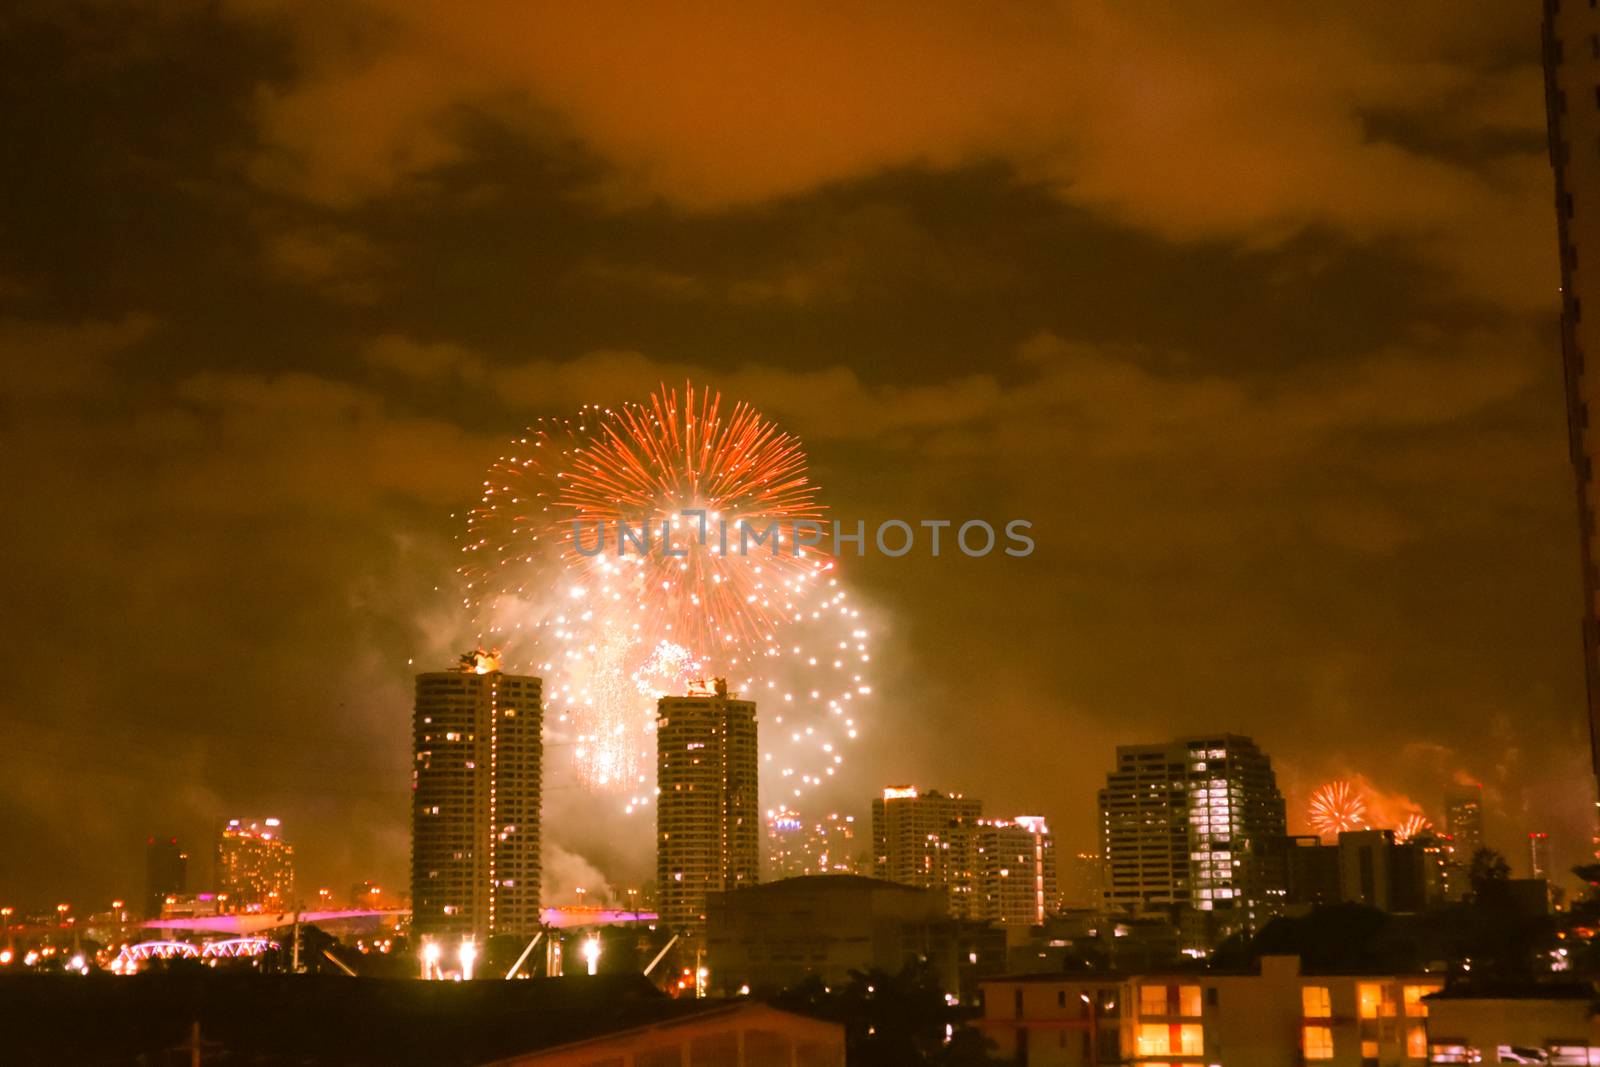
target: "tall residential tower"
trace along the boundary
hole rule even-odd
[[[657,904],[661,921],[669,928],[696,934],[703,933],[707,893],[758,884],[762,827],[759,808],[756,703],[730,697],[725,681],[717,679],[714,691],[664,697],[659,701],[656,736],[658,763],[657,844]]]
[[[982,814],[982,802],[956,793],[943,793],[907,785],[888,787],[871,802],[875,876],[879,879],[922,888],[940,888],[948,890],[950,913],[957,918],[971,918],[976,908],[973,852],[975,827]]]
[[[455,670],[420,674],[416,677],[412,814],[412,888],[414,929],[425,941],[482,942],[495,933],[529,937],[540,928],[540,815],[542,748],[541,679],[501,673],[497,656],[479,650],[464,656]]]
[[[1281,892],[1272,857],[1286,835],[1286,810],[1269,759],[1250,739],[1232,734],[1185,738],[1164,744],[1117,747],[1117,765],[1099,796],[1106,875],[1104,901],[1108,909],[1137,913],[1167,913],[1178,919],[1204,918],[1209,937],[1260,926],[1278,910]]]

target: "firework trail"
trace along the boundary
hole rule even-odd
[[[1395,839],[1397,843],[1406,843],[1433,830],[1433,825],[1422,812],[1412,812],[1405,817],[1395,831]]]
[[[1312,796],[1308,811],[1309,821],[1318,834],[1328,836],[1360,828],[1365,825],[1365,802],[1348,781],[1336,780],[1321,786]]]
[[[871,691],[863,676],[870,659],[867,630],[837,577],[834,561],[816,547],[798,544],[799,525],[822,516],[800,444],[743,403],[724,413],[720,397],[686,386],[682,394],[663,388],[647,404],[582,408],[575,418],[542,421],[489,469],[480,504],[469,514],[460,570],[481,639],[500,646],[508,664],[541,674],[551,722],[572,742],[576,768],[590,787],[629,792],[627,810],[648,802],[655,701],[710,675],[728,677],[731,686],[763,706],[764,757],[793,797],[831,777],[842,760],[840,747],[857,733],[855,709]],[[740,553],[741,530],[771,528],[782,548],[764,542]],[[649,531],[648,549],[634,543],[619,553],[618,524]],[[663,550],[663,522],[671,533],[673,555]]]

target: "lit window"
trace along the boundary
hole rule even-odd
[[[1136,1040],[1138,1056],[1164,1055],[1171,1055],[1170,1026],[1156,1022],[1155,1024],[1141,1024],[1138,1029]]]
[[[1187,1018],[1198,1018],[1202,1016],[1201,988],[1198,986],[1186,985],[1179,987],[1180,1016]]]
[[[1379,984],[1373,983],[1362,983],[1358,987],[1359,1017],[1365,1019],[1374,1019],[1378,1017],[1379,1005],[1381,997]]]
[[[1331,1026],[1321,1025],[1306,1025],[1303,1030],[1303,1053],[1306,1060],[1328,1060],[1333,1058],[1333,1035]]]
[[[1203,1033],[1203,1027],[1198,1024],[1184,1024],[1179,1027],[1179,1047],[1175,1052],[1187,1056],[1197,1056],[1202,1055],[1204,1050]]]
[[[1438,991],[1443,987],[1439,983],[1423,985],[1408,985],[1404,987],[1405,1015],[1425,1018],[1428,1014],[1428,1007],[1423,998]]]
[[[1167,987],[1159,985],[1146,985],[1139,988],[1139,1012],[1141,1016],[1164,1016],[1168,1014],[1168,1004]]]
[[[1426,1059],[1428,1052],[1426,1025],[1420,1022],[1407,1023],[1406,1038],[1407,1057],[1415,1059]]]
[[[1305,986],[1302,990],[1303,1016],[1307,1018],[1331,1018],[1331,1008],[1330,989],[1325,986]]]

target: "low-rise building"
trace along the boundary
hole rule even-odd
[[[1003,930],[983,924],[949,919],[946,893],[852,875],[823,875],[786,879],[708,896],[706,959],[712,993],[771,992],[795,986],[813,976],[830,985],[848,982],[851,971],[899,973],[908,963],[919,962],[932,966],[944,989],[953,992],[972,986],[979,972],[994,973],[1004,970],[1005,942]]]
[[[1303,975],[1298,957],[1264,957],[1257,973],[1225,974],[1200,970],[1137,974],[1111,972],[1000,977],[983,982],[984,1015],[980,1024],[995,1043],[997,1059],[1037,1067],[1080,1067],[1097,1064],[1235,1064],[1253,1067],[1298,1067],[1305,1064],[1326,1064],[1330,1067],[1386,1067],[1425,1063],[1428,1056],[1428,996],[1443,988],[1442,975]]]

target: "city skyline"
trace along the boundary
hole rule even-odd
[[[538,423],[692,382],[749,404],[805,446],[819,501],[840,519],[1030,520],[1031,557],[846,557],[845,578],[872,631],[872,705],[807,817],[855,814],[887,783],[945,783],[1006,812],[1043,813],[1065,857],[1095,844],[1094,792],[1116,745],[1235,731],[1271,752],[1293,831],[1317,786],[1350,780],[1384,823],[1419,809],[1442,826],[1445,787],[1482,782],[1489,842],[1519,860],[1530,832],[1547,833],[1557,872],[1590,851],[1593,815],[1581,641],[1584,593],[1570,463],[1538,11],[1484,0],[1450,11],[1167,13],[1074,4],[974,28],[962,14],[879,10],[848,30],[819,12],[643,15],[615,36],[573,11],[535,32],[510,8],[447,19],[407,5],[361,0],[339,10],[133,5],[97,22],[33,3],[3,29],[30,93],[3,121],[22,166],[8,172],[0,287],[0,452],[12,491],[3,526],[9,611],[0,625],[8,692],[0,697],[0,902],[139,898],[150,835],[189,847],[192,886],[207,878],[216,819],[271,810],[295,829],[296,864],[307,885],[406,884],[412,677],[476,644],[456,578],[463,527],[496,457]],[[554,886],[636,885],[649,876],[654,813],[570,775],[577,729],[550,722],[544,858]],[[602,72],[620,62],[659,90],[636,98]],[[1572,122],[1591,123],[1591,92],[1570,90]],[[712,91],[704,71],[724,71],[741,92]],[[792,40],[823,41],[797,71]],[[1594,219],[1578,196],[1570,238]]]

